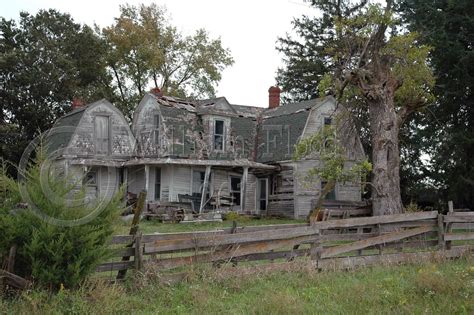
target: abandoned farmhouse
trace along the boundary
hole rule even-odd
[[[114,105],[104,99],[88,105],[74,103],[72,111],[57,121],[50,136],[49,149],[55,152],[55,161],[64,168],[66,173],[81,179],[86,191],[86,198],[92,199],[115,193],[120,184],[125,184],[128,194],[136,194],[143,190],[147,190],[147,204],[152,205],[161,205],[189,200],[195,212],[221,209],[298,218],[306,216],[314,205],[325,182],[305,182],[307,171],[320,163],[317,156],[296,161],[293,158],[294,148],[298,141],[315,133],[325,125],[335,124],[334,113],[339,110],[333,97],[280,105],[280,89],[272,86],[269,90],[269,103],[267,108],[230,104],[225,97],[198,101],[187,101],[165,96],[157,89],[147,93],[135,109],[131,125]],[[347,167],[365,156],[357,133],[352,127],[341,133],[347,153]],[[344,201],[361,201],[360,183],[337,183],[335,189],[325,198]]]

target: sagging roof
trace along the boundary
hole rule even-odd
[[[311,109],[317,107],[330,98],[317,99],[282,105],[272,109],[262,107],[238,105],[232,104],[224,97],[195,101],[181,100],[173,97],[159,96],[149,94],[143,99],[151,98],[156,102],[163,120],[168,128],[185,125],[187,129],[200,134],[206,133],[207,126],[203,124],[202,116],[209,115],[228,117],[230,121],[230,135],[233,140],[233,148],[245,153],[238,156],[264,163],[291,160],[294,148],[302,135]],[[194,146],[196,144],[184,137],[185,141],[181,154],[173,154],[176,158],[181,157],[193,158],[191,150],[186,146]],[[229,159],[229,157],[221,156],[209,156],[208,159]],[[181,137],[180,131],[174,131],[173,136]]]
[[[124,166],[147,165],[190,165],[213,166],[238,167],[248,167],[254,169],[263,169],[272,170],[277,168],[271,165],[264,164],[252,161],[246,159],[224,160],[205,160],[187,159],[165,158],[142,158],[138,159],[133,159],[123,163]]]

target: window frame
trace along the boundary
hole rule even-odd
[[[216,118],[213,121],[213,130],[212,135],[213,151],[218,152],[224,152],[226,147],[226,122],[224,119]],[[217,125],[218,121],[222,123],[222,134],[220,134],[216,133]],[[221,139],[221,148],[216,148],[217,143],[216,138],[220,137]]]
[[[155,182],[154,187],[155,191],[154,192],[154,199],[159,201],[160,199],[161,201],[161,175],[162,171],[161,167],[155,167]],[[158,186],[158,190],[157,188]]]
[[[95,145],[95,154],[100,155],[110,155],[112,150],[111,140],[112,136],[111,127],[111,123],[110,114],[108,113],[98,113],[94,115],[93,124],[93,129]],[[106,138],[103,139],[98,137],[97,122],[96,122],[98,117],[105,118],[107,122],[107,145],[106,152],[99,151],[98,145],[98,141],[102,141]]]

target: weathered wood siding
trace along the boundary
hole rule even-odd
[[[145,167],[143,166],[136,166],[132,167],[128,167],[128,191],[132,193],[137,194],[141,191],[145,189]]]
[[[178,201],[178,194],[191,194],[191,178],[192,174],[191,172],[191,168],[187,166],[178,166],[174,165],[172,173],[173,173],[173,181],[172,192],[169,199],[171,201]]]
[[[90,105],[85,111],[72,137],[68,146],[65,151],[69,155],[74,155],[80,157],[95,157],[102,158],[105,156],[115,158],[126,158],[130,156],[134,153],[135,144],[135,140],[127,122],[119,110],[115,108],[112,104],[106,101],[102,101]],[[104,116],[108,117],[110,144],[110,149],[109,154],[100,154],[96,153],[95,127],[94,121],[96,116]]]
[[[273,176],[272,181],[269,198],[267,213],[269,216],[273,216],[286,217],[290,218],[294,217],[294,206],[295,208],[294,199],[294,170],[293,172],[294,165],[290,162],[285,163],[281,163],[281,171]]]

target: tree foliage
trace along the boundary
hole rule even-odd
[[[36,285],[56,290],[62,285],[68,288],[77,287],[87,276],[93,272],[96,265],[109,254],[107,242],[110,238],[114,230],[114,224],[122,210],[123,191],[119,190],[112,199],[101,212],[89,222],[69,227],[50,224],[49,220],[34,213],[33,205],[43,213],[52,218],[65,220],[78,220],[94,211],[95,204],[84,203],[84,190],[73,194],[74,184],[70,179],[53,172],[46,170],[49,175],[44,182],[46,160],[44,151],[39,150],[35,161],[31,163],[25,174],[25,180],[19,184],[6,174],[5,164],[0,171],[0,228],[2,235],[0,242],[0,262],[4,259],[13,245],[17,245],[17,251],[15,259],[15,273],[34,281]],[[18,185],[23,185],[28,192],[29,200],[25,200]],[[25,204],[30,201],[27,209],[17,208],[19,204]],[[45,181],[49,185],[46,190]]]
[[[321,17],[311,17],[305,15],[299,18],[295,18],[292,23],[295,34],[292,35],[288,34],[284,37],[278,39],[277,51],[283,54],[284,67],[278,69],[276,78],[278,85],[282,87],[284,100],[287,102],[293,102],[316,98],[325,95],[325,91],[320,91],[318,87],[325,74],[331,71],[335,65],[332,59],[328,57],[327,47],[332,46],[336,37],[335,17],[339,15],[348,16],[356,12],[367,3],[367,0],[353,1],[312,0],[311,5],[318,10]]]
[[[411,132],[408,143],[417,151],[429,156],[429,164],[421,166],[410,186],[414,187],[408,192],[412,195],[420,194],[426,186],[438,188],[443,200],[453,200],[456,206],[474,208],[474,166],[471,159],[474,154],[474,53],[473,49],[474,19],[474,8],[471,1],[466,0],[452,1],[402,0],[399,9],[409,29],[420,34],[420,42],[433,47],[430,55],[430,59],[436,78],[434,90],[436,101],[430,109],[430,113],[415,119],[412,123],[420,128],[415,132]],[[428,177],[423,188],[416,184],[417,177]]]
[[[40,10],[35,16],[22,11],[18,24],[13,20],[0,19],[0,127],[1,131],[0,142],[1,156],[13,161],[18,161],[26,144],[40,132],[50,128],[56,119],[69,109],[72,99],[76,97],[89,101],[106,97],[113,100],[109,77],[106,72],[104,55],[106,46],[89,27],[75,23],[70,15],[51,10]],[[12,146],[13,141],[16,145]]]
[[[314,29],[305,24],[298,24],[306,30],[305,38],[310,38],[311,47],[315,47],[313,57],[326,65],[326,73],[318,78],[319,93],[332,93],[349,108],[356,118],[366,118],[365,124],[372,151],[371,160],[373,164],[372,193],[375,214],[402,212],[399,181],[399,132],[403,123],[411,113],[418,111],[432,102],[431,88],[435,81],[427,61],[430,47],[421,44],[417,33],[400,31],[401,22],[394,13],[393,1],[387,1],[386,5],[371,4],[366,1],[359,2],[322,0],[312,1],[312,5],[321,11],[323,15],[314,22],[325,26]],[[291,43],[293,48],[302,46]],[[294,55],[298,60],[305,59]]]
[[[160,88],[166,95],[197,98],[214,97],[216,84],[220,81],[222,70],[234,63],[229,51],[223,48],[220,39],[211,39],[204,29],[197,30],[194,35],[184,36],[169,22],[165,9],[154,4],[147,6],[143,4],[139,6],[124,5],[120,7],[121,13],[113,25],[103,29],[103,35],[109,46],[109,54],[108,63],[120,93],[123,110],[128,114],[136,104],[150,85]]]
[[[316,215],[322,206],[322,204],[327,195],[335,186],[337,182],[343,183],[348,182],[360,183],[363,187],[367,183],[366,179],[372,168],[371,163],[366,160],[357,161],[349,163],[349,154],[346,149],[341,138],[337,136],[338,127],[342,125],[339,122],[337,126],[328,125],[323,127],[320,131],[310,136],[299,141],[295,148],[293,159],[298,160],[307,158],[319,160],[318,165],[310,169],[306,175],[301,179],[304,185],[312,186],[319,185],[322,181],[327,183],[324,188],[320,191],[318,200],[314,210],[309,214],[310,220]],[[340,116],[337,120],[341,120]]]

